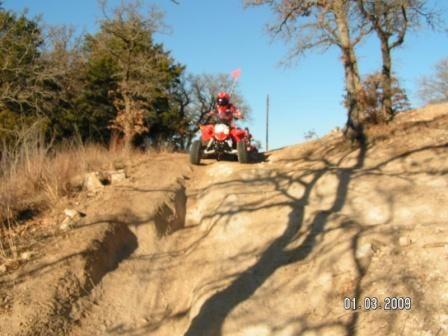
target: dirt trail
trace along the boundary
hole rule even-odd
[[[212,163],[196,168],[188,184],[186,221],[184,227],[156,243],[136,231],[140,247],[113,272],[108,274],[94,293],[99,300],[72,335],[321,335],[376,334],[437,335],[448,334],[447,262],[446,222],[448,217],[446,188],[448,184],[447,117],[443,115],[443,125],[431,124],[431,135],[419,137],[415,144],[398,137],[370,148],[366,147],[356,150],[340,144],[340,138],[335,137],[273,153],[268,162],[251,165],[241,165],[231,162]],[[411,297],[412,310],[367,312],[362,309],[355,313],[343,309],[343,298],[350,297],[363,301],[366,296],[377,298],[384,307],[386,297]]]
[[[340,135],[330,135],[317,141],[272,152],[266,162],[244,165],[233,162],[206,162],[203,166],[192,168],[182,164],[187,157],[163,158],[156,164],[149,162],[134,173],[134,181],[112,191],[85,211],[126,225],[129,229],[128,245],[133,249],[122,256],[119,263],[103,275],[87,293],[72,303],[63,331],[55,334],[86,335],[448,335],[448,238],[448,192],[448,105],[441,105],[399,116],[387,132],[373,129],[370,135],[373,142],[358,149],[343,143]],[[358,299],[357,304],[364,305],[366,297],[377,298],[380,310],[345,310],[343,304],[346,297]],[[410,297],[411,310],[385,310],[387,297]]]

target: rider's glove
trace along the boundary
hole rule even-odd
[[[238,119],[243,119],[243,116],[239,110],[237,110],[234,115],[235,118]]]

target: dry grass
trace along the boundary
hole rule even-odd
[[[367,128],[366,133],[370,142],[375,143],[395,137],[403,137],[412,140],[415,136],[415,134],[425,135],[429,132],[433,132],[433,128],[444,127],[448,118],[448,103],[441,103],[426,106],[422,108],[399,113],[392,123],[372,125]]]
[[[57,207],[64,198],[72,196],[74,192],[71,181],[90,171],[100,171],[124,168],[142,158],[144,154],[137,152],[126,152],[120,149],[110,149],[97,145],[92,144],[84,145],[76,141],[68,142],[55,148],[47,145],[37,126],[22,133],[15,146],[4,147],[1,151],[0,168],[0,255],[6,256],[4,251],[13,249],[13,240],[10,236],[17,224],[39,212]]]

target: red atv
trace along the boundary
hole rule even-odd
[[[226,155],[228,154],[237,156],[238,161],[241,163],[249,163],[249,155],[256,150],[255,146],[251,145],[251,136],[247,128],[245,129],[237,128],[227,121],[219,120],[214,124],[210,124],[200,125],[201,133],[201,139],[195,140],[192,144],[190,150],[190,161],[192,164],[199,165],[202,157],[207,156],[214,156],[218,161]]]

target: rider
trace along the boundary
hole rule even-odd
[[[218,116],[220,120],[224,120],[232,124],[233,118],[240,119],[243,117],[239,109],[237,109],[234,105],[230,103],[230,95],[226,92],[221,92],[217,95],[216,102],[216,108],[208,113],[208,116]]]

